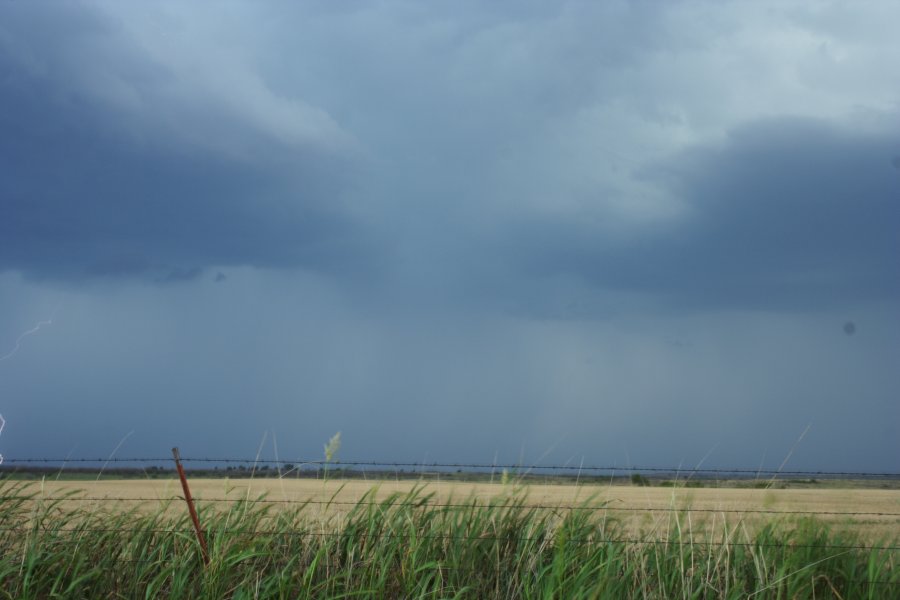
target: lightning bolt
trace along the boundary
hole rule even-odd
[[[61,305],[58,305],[51,314],[49,319],[37,322],[37,324],[32,328],[26,331],[19,336],[12,350],[6,354],[0,357],[0,362],[4,361],[14,356],[20,350],[22,341],[27,337],[36,333],[43,327],[51,325],[56,313],[59,309]],[[6,423],[5,419],[0,414],[0,434],[1,436]],[[3,457],[0,453],[0,466],[3,462]]]
[[[25,338],[38,332],[42,327],[51,325],[54,317],[59,308],[59,305],[51,314],[49,319],[37,322],[35,326],[21,334],[16,341],[12,350],[6,354],[0,357],[0,362],[4,361],[12,357],[18,353],[21,347],[22,342]]]

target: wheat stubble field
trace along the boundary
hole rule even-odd
[[[630,534],[662,535],[675,514],[698,534],[738,525],[753,530],[773,520],[812,516],[834,527],[840,527],[871,539],[900,534],[900,490],[841,487],[840,481],[819,489],[754,489],[723,487],[683,488],[602,484],[514,484],[393,480],[339,480],[294,479],[287,477],[250,479],[193,479],[190,488],[198,505],[212,505],[218,508],[242,499],[261,500],[278,510],[307,503],[307,514],[323,518],[342,515],[361,500],[381,502],[397,494],[404,496],[415,490],[430,503],[454,505],[500,503],[511,497],[521,498],[524,505],[550,511],[585,510],[619,521]],[[65,506],[100,504],[106,507],[137,507],[145,511],[157,510],[161,502],[182,497],[179,480],[173,479],[130,479],[83,482],[49,481],[29,486],[41,498],[66,498]],[[186,510],[184,503],[174,503],[166,509],[175,512]]]

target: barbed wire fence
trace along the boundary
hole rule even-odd
[[[273,465],[301,468],[358,469],[379,468],[385,471],[400,469],[424,470],[433,469],[449,473],[455,470],[464,470],[472,474],[479,474],[506,469],[515,473],[574,473],[595,474],[599,476],[626,476],[633,473],[643,473],[665,475],[717,475],[747,478],[754,476],[789,476],[900,480],[900,472],[805,470],[751,468],[695,468],[680,466],[595,465],[496,463],[462,462],[344,460],[301,459],[291,460],[221,457],[181,457],[181,463],[205,465],[235,465],[245,468]],[[6,458],[6,466],[18,465],[55,467],[60,466],[84,464],[130,464],[142,463],[153,468],[172,464],[172,457],[49,458]]]
[[[889,482],[900,481],[900,473],[890,472],[725,468],[701,468],[601,465],[527,465],[511,463],[379,461],[276,460],[256,458],[182,457],[180,461],[194,466],[189,472],[204,475],[223,466],[257,474],[265,467],[275,465],[282,479],[285,472],[315,474],[327,468],[334,478],[341,475],[390,475],[409,469],[408,475],[456,475],[483,476],[505,471],[515,476],[551,476],[608,478],[612,481],[638,474],[686,481],[693,477],[752,481],[759,478],[798,477],[828,479],[854,479]],[[0,478],[30,473],[64,472],[67,468],[82,476],[87,472],[101,476],[105,472],[114,477],[126,469],[132,476],[176,473],[172,458],[148,456],[96,458],[7,457],[0,467]],[[527,503],[528,509],[560,511],[585,511],[615,513],[657,513],[743,515],[757,515],[769,517],[824,517],[844,519],[888,519],[896,527],[900,520],[900,512],[851,510],[846,511],[755,508],[712,508],[660,506],[620,506],[609,503],[545,503]],[[353,507],[358,506],[442,509],[514,508],[524,506],[513,502],[460,502],[420,499],[415,501],[362,499],[352,500],[304,498],[230,497],[226,496],[196,496],[188,502],[209,504],[238,503],[304,506],[308,505]],[[788,547],[786,543],[772,544],[752,542],[672,539],[653,537],[598,537],[568,539],[567,543],[584,544],[669,545],[699,547]],[[210,530],[209,535],[278,538],[296,537],[339,538],[347,534],[341,531],[220,529]],[[136,504],[152,502],[168,503],[188,501],[185,496],[68,495],[56,498],[61,501]],[[834,544],[790,544],[790,548],[810,548],[840,552],[857,550],[895,553],[900,550],[898,545]],[[478,535],[438,534],[418,534],[419,539],[426,538],[474,542],[489,539],[524,543],[538,541],[532,537],[486,536],[482,533]],[[140,528],[142,532],[158,535],[193,536],[200,533],[186,528]],[[128,528],[72,527],[58,530],[71,532],[128,533]],[[34,495],[3,493],[0,500],[35,500]],[[857,583],[896,586],[899,582],[884,580],[853,580]],[[25,533],[28,528],[0,526],[0,531]],[[123,562],[159,562],[165,559],[123,559]],[[378,537],[408,537],[412,534],[382,533]],[[459,570],[452,566],[441,565],[442,570]],[[79,485],[93,483],[82,479],[77,481]],[[106,469],[112,463],[116,469]],[[54,543],[67,543],[61,539]]]
[[[764,476],[818,477],[825,479],[851,478],[869,480],[900,481],[900,473],[889,472],[721,468],[703,468],[620,466],[527,465],[503,463],[443,462],[284,460],[198,457],[180,457],[181,463],[237,465],[238,470],[259,470],[260,465],[266,466],[276,464],[288,470],[308,469],[311,476],[327,466],[334,478],[350,471],[373,469],[372,475],[393,473],[400,469],[413,469],[408,475],[423,475],[425,469],[434,470],[437,474],[454,475],[465,469],[465,475],[485,475],[498,470],[519,474],[592,473],[599,477],[626,478],[635,473],[646,473],[664,477],[687,478],[697,474],[742,480]],[[900,512],[870,511],[785,510],[762,508],[720,508],[616,506],[607,502],[599,505],[552,503],[529,503],[528,507],[544,510],[634,512],[657,512],[847,517],[877,517],[900,518]],[[109,463],[146,465],[127,468],[132,477],[147,474],[169,473],[160,466],[173,462],[171,458],[151,457],[67,458],[9,458],[0,469],[0,475],[58,470],[60,474],[69,465],[104,464],[99,470],[76,466],[77,474],[97,473],[98,479]],[[371,500],[300,499],[209,497],[196,497],[196,502],[223,503],[303,504],[343,506],[427,506],[433,508],[502,508],[507,505],[492,503],[474,504],[470,502],[383,502]],[[184,500],[184,496],[142,497],[105,495],[101,496],[68,496],[66,501],[117,502],[139,503]],[[3,496],[7,499],[25,499],[25,496]],[[209,473],[207,469],[197,469],[204,474]],[[121,473],[113,469],[113,476]]]

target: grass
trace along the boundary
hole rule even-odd
[[[699,540],[689,513],[673,513],[664,528],[636,536],[602,511],[557,511],[528,506],[524,489],[509,485],[503,496],[433,507],[427,487],[379,498],[374,490],[349,509],[323,519],[319,506],[296,504],[281,507],[251,502],[200,506],[201,520],[207,533],[211,560],[205,568],[183,506],[162,502],[152,511],[111,509],[103,503],[72,505],[63,494],[52,499],[31,493],[22,483],[0,481],[0,598],[651,598],[894,598],[900,590],[897,550],[868,548],[854,534],[811,519],[778,520],[751,531],[738,521],[718,525],[716,539]],[[897,539],[882,539],[878,546],[896,546]]]

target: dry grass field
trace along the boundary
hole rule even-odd
[[[847,488],[797,489],[672,488],[617,485],[506,484],[447,482],[333,480],[289,479],[197,479],[191,481],[191,490],[199,506],[222,505],[240,499],[265,497],[277,509],[307,503],[306,513],[326,520],[338,517],[371,491],[370,500],[382,500],[395,493],[404,494],[418,486],[432,503],[501,502],[510,495],[521,494],[526,504],[564,512],[570,507],[596,507],[598,513],[619,520],[630,533],[648,535],[667,531],[674,518],[696,535],[712,534],[719,537],[726,528],[742,536],[742,530],[754,531],[759,525],[777,520],[791,520],[811,515],[833,527],[850,529],[871,540],[900,537],[900,490]],[[57,498],[70,493],[68,505],[95,505],[110,510],[138,505],[149,510],[158,509],[161,501],[181,497],[182,491],[177,479],[34,482],[28,489],[40,498]],[[168,510],[185,510],[184,503],[174,501]],[[849,515],[839,513],[870,513]]]

